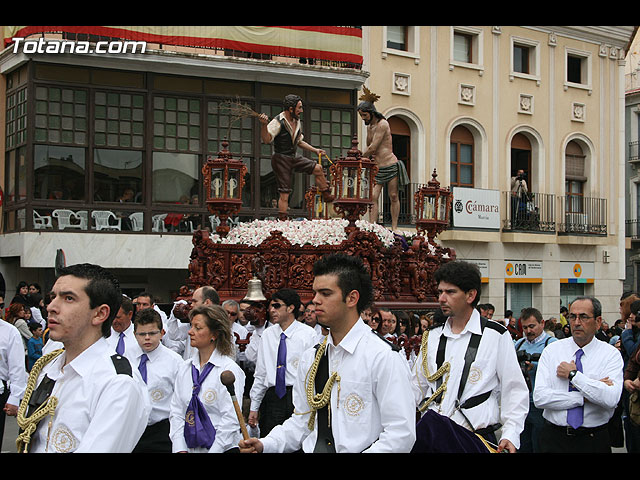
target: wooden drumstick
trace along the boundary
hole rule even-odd
[[[249,436],[246,426],[245,421],[235,394],[234,384],[235,380],[235,376],[232,371],[226,370],[221,373],[220,378],[223,385],[225,385],[231,396],[236,414],[239,422],[244,439],[247,440]]]

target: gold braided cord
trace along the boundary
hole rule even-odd
[[[418,409],[422,414],[428,408],[429,404],[433,402],[442,392],[443,396],[446,391],[450,373],[450,362],[444,362],[442,366],[433,374],[430,374],[427,362],[427,345],[429,330],[427,330],[423,333],[421,343],[422,361],[421,365],[426,379],[430,382],[437,380],[447,374],[442,384],[438,387],[430,398],[420,404]]]
[[[327,341],[327,336],[317,350],[314,361],[307,373],[306,386],[307,401],[311,409],[308,424],[309,431],[314,429],[315,419],[317,410],[325,407],[329,403],[331,395],[331,391],[335,382],[340,382],[340,378],[336,371],[331,375],[325,385],[322,392],[318,394],[315,393],[315,379],[320,361],[326,349]]]
[[[31,437],[35,431],[39,422],[48,415],[53,415],[58,403],[58,399],[52,396],[45,402],[41,405],[27,418],[26,414],[29,402],[32,394],[35,389],[37,380],[41,371],[45,365],[54,359],[64,351],[64,349],[59,349],[42,356],[42,357],[36,361],[28,377],[27,384],[23,398],[19,406],[17,416],[17,423],[22,431],[18,436],[16,440],[16,444],[18,453],[27,453]]]

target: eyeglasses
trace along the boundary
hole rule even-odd
[[[143,338],[147,336],[151,336],[149,337],[155,336],[161,333],[159,330],[158,331],[142,332],[135,332],[135,335],[141,338]]]
[[[277,309],[281,308],[284,304],[278,302],[274,302],[270,304],[270,307],[277,310]]]
[[[593,316],[587,316],[589,315],[582,313],[584,314],[575,315],[577,314],[570,314],[568,315],[568,319],[574,321],[577,319],[578,319],[581,321],[588,320],[586,319],[596,318]]]

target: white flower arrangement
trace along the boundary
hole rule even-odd
[[[303,219],[301,220],[256,220],[249,222],[241,222],[231,229],[225,237],[220,237],[217,233],[213,233],[210,238],[214,243],[229,244],[240,244],[255,247],[260,245],[264,240],[268,238],[272,231],[280,231],[286,239],[294,245],[305,246],[338,245],[348,238],[344,228],[348,226],[348,221],[344,219],[311,220]],[[355,225],[361,230],[371,232],[376,234],[385,247],[390,248],[395,240],[394,233],[380,225],[367,222],[363,220],[358,220]]]

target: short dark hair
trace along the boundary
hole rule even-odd
[[[631,313],[632,313],[635,315],[637,315],[640,310],[640,300],[635,300],[635,301],[631,303],[630,308]]]
[[[338,279],[337,283],[342,292],[343,302],[349,293],[354,290],[359,291],[359,299],[357,305],[357,310],[359,314],[373,303],[374,292],[373,285],[370,274],[361,258],[357,256],[340,253],[332,253],[324,256],[314,264],[313,270],[314,276],[331,275],[336,275]]]
[[[602,307],[600,302],[597,298],[590,296],[578,296],[573,300],[572,304],[576,301],[580,301],[587,300],[591,302],[594,317],[596,318],[601,316],[602,314]]]
[[[119,281],[116,276],[106,269],[98,265],[85,263],[60,268],[58,278],[68,275],[88,280],[85,290],[89,298],[90,308],[95,308],[105,303],[110,309],[110,313],[106,321],[101,324],[102,334],[105,338],[109,337],[113,320],[117,314],[123,299]]]
[[[443,281],[452,284],[456,286],[466,293],[475,288],[477,293],[472,305],[475,309],[479,302],[481,290],[481,274],[478,266],[472,263],[458,260],[447,262],[440,266],[433,276],[437,285]]]
[[[139,325],[156,324],[160,330],[164,329],[162,319],[160,315],[155,309],[151,308],[145,308],[135,314],[134,321],[134,332]]]
[[[220,298],[218,293],[213,286],[204,286],[203,285],[202,290],[203,301],[207,300],[207,299],[211,301],[212,303],[216,305],[220,305]]]
[[[294,305],[294,309],[293,314],[296,319],[300,312],[301,299],[298,293],[292,289],[286,288],[280,290],[276,292],[272,295],[271,300],[275,300],[277,299],[282,301],[288,306]]]
[[[535,318],[538,323],[544,322],[543,321],[543,317],[540,311],[537,309],[533,307],[527,307],[522,310],[521,315],[521,319],[525,320],[532,316]]]
[[[149,302],[153,305],[155,302],[154,296],[150,293],[146,291],[143,291],[136,296],[136,298],[143,297],[149,298]]]

